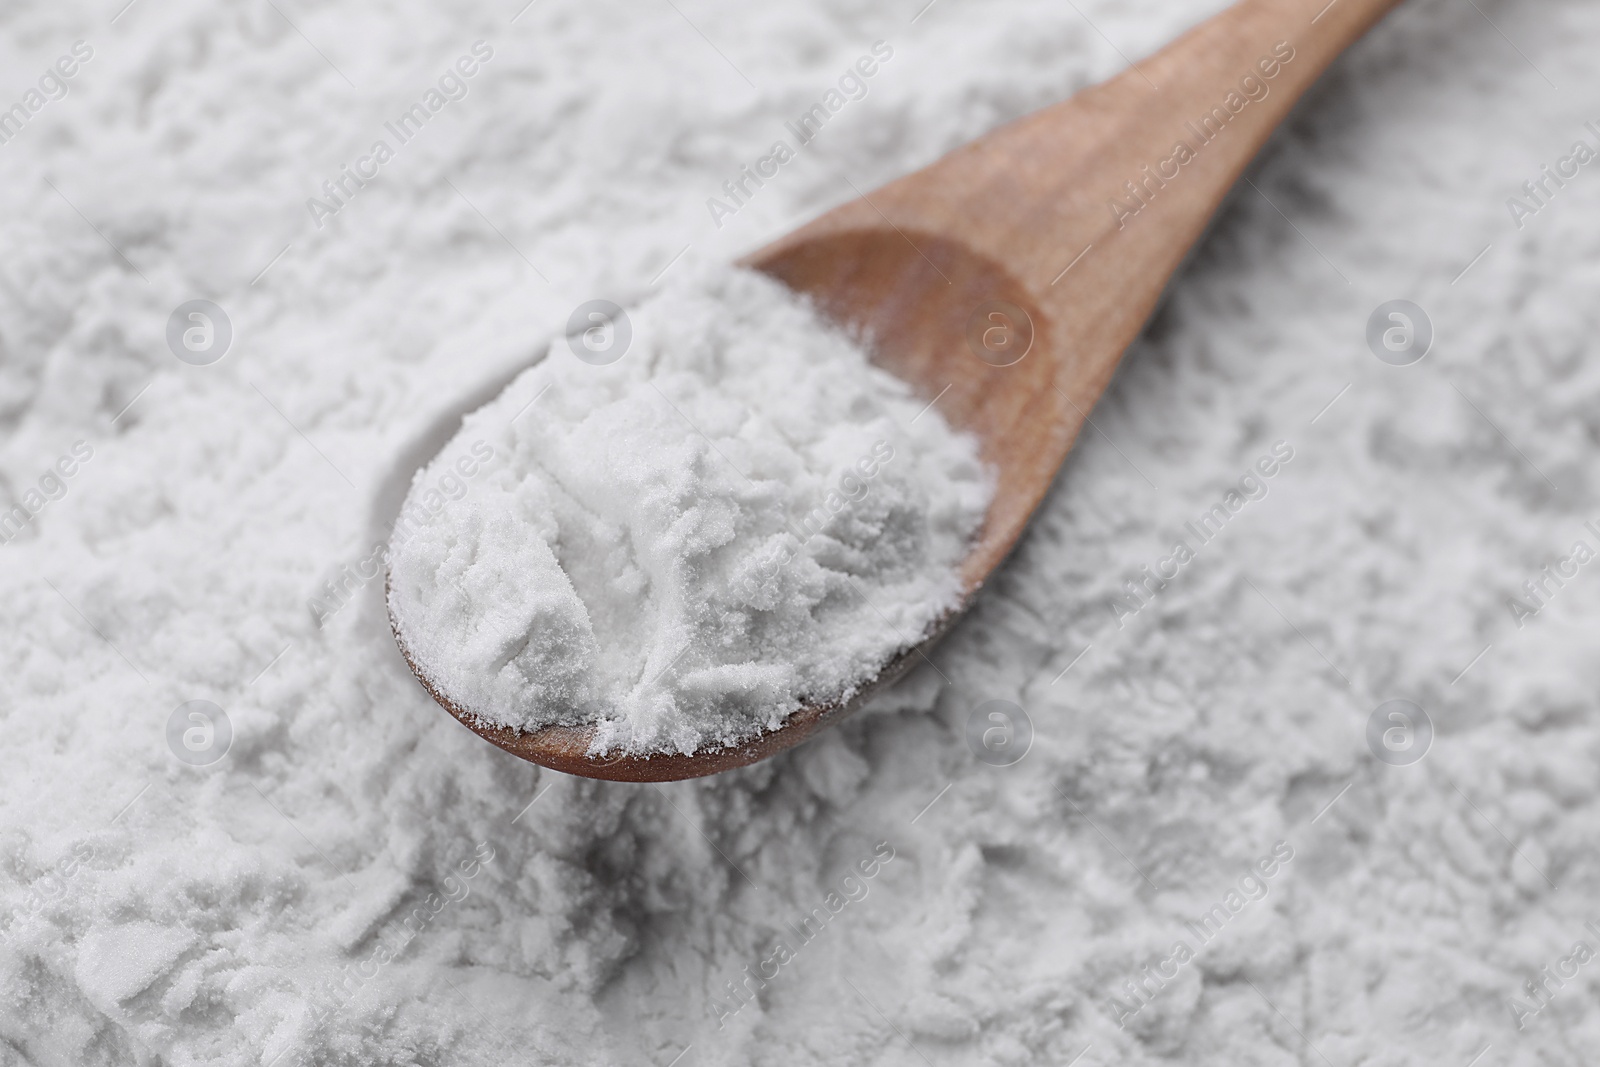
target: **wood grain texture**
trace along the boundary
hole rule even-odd
[[[812,297],[826,314],[871,336],[875,361],[914,386],[952,425],[975,434],[998,477],[997,491],[975,545],[961,568],[965,608],[1016,543],[1124,353],[1145,325],[1169,280],[1260,147],[1326,66],[1400,0],[1244,0],[1107,82],[1001,128],[933,163],[810,222],[744,261]],[[739,745],[684,755],[602,758],[587,755],[592,728],[554,728],[524,733],[485,724],[436,690],[412,663],[429,692],[463,723],[517,756],[572,774],[625,781],[664,781],[705,775],[752,763],[798,743],[841,718],[912,665],[961,613],[958,609],[898,656],[852,700],[800,709],[779,729]]]

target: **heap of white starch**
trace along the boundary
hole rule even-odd
[[[862,346],[785,288],[753,272],[723,267],[669,288],[592,335],[560,339],[498,398],[465,419],[459,434],[415,480],[391,554],[392,611],[408,653],[431,683],[466,711],[492,722],[524,729],[559,724],[595,723],[594,752],[695,752],[773,729],[802,704],[846,697],[872,678],[893,653],[922,637],[959,600],[958,568],[992,495],[974,437],[957,433],[903,383],[869,363]]]

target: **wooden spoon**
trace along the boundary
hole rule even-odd
[[[969,604],[989,575],[1011,551],[1128,346],[1137,337],[1176,270],[1262,143],[1331,62],[1399,0],[1242,0],[1155,55],[1097,87],[994,131],[932,164],[818,218],[743,261],[813,297],[826,313],[875,337],[874,359],[937,405],[952,426],[975,433],[999,481],[981,533],[962,565],[963,603],[919,645],[903,649],[854,700],[801,708],[776,729],[739,745],[682,755],[590,757],[590,727],[552,727],[526,733],[485,723],[459,707],[406,658],[433,697],[472,730],[519,757],[574,775],[626,781],[666,781],[706,775],[764,759],[835,723],[914,664]]]

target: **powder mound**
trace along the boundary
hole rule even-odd
[[[391,608],[411,657],[431,684],[465,710],[493,723],[524,729],[556,724],[596,724],[592,753],[695,752],[772,730],[802,704],[848,697],[959,602],[958,566],[983,519],[993,488],[973,437],[956,432],[903,382],[870,364],[861,345],[785,287],[750,271],[725,266],[688,277],[614,320],[600,318],[586,334],[555,339],[544,358],[476,413],[414,482],[391,542]]]

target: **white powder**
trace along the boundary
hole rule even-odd
[[[1328,76],[1251,173],[1119,374],[1016,553],[925,665],[854,719],[771,761],[707,779],[658,787],[576,781],[503,754],[440,712],[394,650],[373,553],[418,470],[585,300],[625,303],[695,263],[729,262],[817,213],[1125,67],[1221,4],[1155,0],[581,2],[504,0],[136,0],[28,0],[0,5],[0,101],[18,101],[81,38],[95,55],[0,151],[0,505],[23,499],[83,440],[93,453],[0,555],[0,1066],[708,1067],[1297,1065],[1575,1067],[1593,1062],[1600,1010],[1590,961],[1520,1031],[1507,1002],[1572,954],[1600,900],[1600,661],[1593,655],[1600,577],[1588,564],[1519,629],[1506,603],[1600,518],[1593,482],[1600,427],[1600,174],[1586,166],[1518,228],[1505,201],[1573,151],[1600,96],[1600,6],[1586,0],[1408,1]],[[481,38],[495,57],[322,231],[304,203]],[[719,231],[705,206],[880,39],[894,59]],[[1109,604],[1282,439],[1294,459],[1121,630]],[[1393,696],[1419,701],[1437,726],[1431,752],[1409,768],[1375,761],[1364,735],[1373,708]],[[1403,297],[1433,317],[1434,351],[1410,368],[1380,363],[1363,337],[1374,308]],[[233,351],[209,368],[179,363],[163,336],[174,307],[214,299],[235,325]],[[165,739],[170,715],[191,700],[213,700],[232,719],[231,749],[208,767],[178,762]],[[1014,767],[980,762],[966,743],[975,711],[998,699],[1027,710],[1034,744]],[[1106,1009],[1187,936],[1196,952],[1122,1030]],[[1236,890],[1248,901],[1203,948],[1187,930]],[[1294,851],[1256,893],[1243,881],[1282,841]],[[1326,0],[1295,7],[1305,36]]]
[[[899,651],[920,638],[961,599],[956,571],[992,494],[973,436],[954,434],[937,411],[893,376],[870,365],[860,345],[779,284],[747,270],[724,268],[673,285],[640,306],[560,341],[496,400],[466,418],[458,435],[414,482],[393,549],[391,605],[404,646],[428,679],[462,709],[492,722],[519,728],[583,722],[598,725],[592,751],[692,751],[732,743],[777,726],[803,702],[826,703],[849,697]],[[471,452],[486,443],[500,459],[479,475]]]

